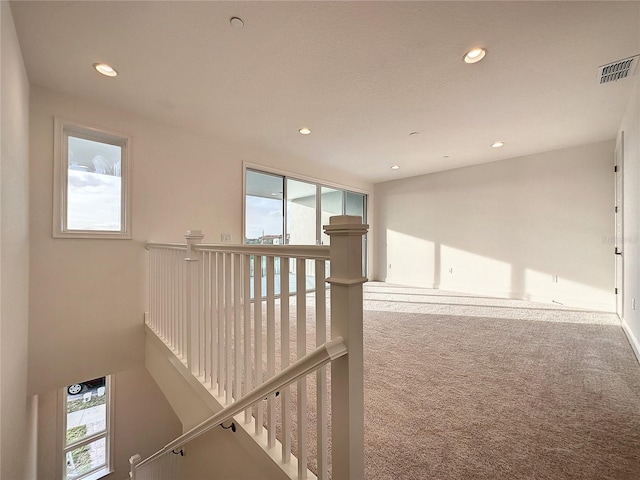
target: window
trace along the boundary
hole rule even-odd
[[[244,244],[271,244],[314,245],[329,244],[331,238],[323,233],[323,225],[328,224],[331,216],[338,215],[355,215],[361,217],[366,224],[366,194],[353,192],[334,186],[323,185],[310,179],[292,178],[285,174],[262,171],[245,166],[244,237]],[[261,275],[263,297],[266,290],[266,257],[262,257],[262,265],[254,265],[252,258],[250,267],[251,277]],[[315,261],[306,260],[306,291],[315,290]],[[296,262],[289,263],[290,287],[289,293],[294,294],[296,289]],[[366,275],[366,234],[363,238],[363,275]],[[286,274],[281,269],[277,258],[274,266],[276,275]],[[254,281],[250,282],[250,297],[254,297],[253,289]],[[276,282],[275,293],[280,296],[279,282]]]
[[[106,238],[131,238],[129,196],[130,174],[129,141],[128,137],[88,127],[74,125],[56,118],[55,127],[54,204],[54,237]]]
[[[69,385],[61,391],[62,401],[62,446],[62,480],[95,480],[113,472],[112,449],[113,389],[110,375],[81,383]]]
[[[249,244],[296,244],[313,245],[328,244],[331,238],[323,233],[323,225],[328,224],[331,216],[344,214],[360,216],[366,224],[366,208],[367,198],[366,194],[354,192],[334,186],[323,185],[317,182],[290,177],[286,175],[256,170],[252,168],[246,168],[245,181],[245,222],[244,243]],[[363,255],[366,261],[366,235],[363,239]]]
[[[283,241],[283,234],[284,212],[283,208],[284,188],[284,179],[279,176],[248,170],[246,174],[245,243],[260,243],[280,244],[287,243]]]

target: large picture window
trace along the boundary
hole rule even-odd
[[[113,388],[110,376],[106,376],[68,386],[62,390],[62,425],[63,439],[62,458],[63,480],[95,480],[113,472],[112,420],[113,416]]]
[[[363,223],[366,223],[367,198],[366,194],[303,179],[293,178],[285,175],[262,171],[246,167],[245,184],[245,225],[244,242],[248,244],[283,244],[316,245],[328,244],[330,240],[323,232],[323,225],[328,224],[331,216],[348,214],[362,217]]]
[[[327,245],[331,238],[323,233],[323,225],[328,224],[331,216],[340,215],[359,215],[366,224],[367,206],[367,195],[335,186],[325,185],[310,179],[295,178],[281,173],[268,172],[245,166],[244,235],[244,244]],[[315,289],[315,264],[313,260],[306,260],[306,288],[309,292]],[[262,276],[262,292],[266,292],[266,257],[262,257],[262,265],[251,264],[251,276]],[[289,264],[290,284],[290,294],[296,293],[296,262]],[[367,274],[366,234],[363,238],[363,275]],[[279,258],[275,260],[276,275],[287,274],[280,270]],[[279,282],[276,282],[276,295],[279,295]]]
[[[130,165],[128,137],[88,127],[80,126],[56,119],[55,128],[56,132],[54,186],[55,199],[54,212],[54,237],[79,237],[90,238],[95,237],[130,238],[129,178]]]

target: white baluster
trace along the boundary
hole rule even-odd
[[[298,446],[297,450],[298,468],[298,478],[303,479],[307,477],[307,451],[306,447],[307,431],[307,387],[306,376],[297,382],[297,434]],[[297,358],[299,359],[306,355],[306,260],[298,258],[296,261],[296,304],[297,310],[296,315],[297,333],[296,331],[297,343]]]
[[[235,401],[241,397],[241,375],[242,371],[241,340],[241,324],[242,326],[241,309],[241,257],[240,253],[233,255],[233,271],[234,285],[233,289],[234,325],[233,339],[234,343],[234,360],[233,364],[234,370],[234,389],[233,394]]]
[[[180,282],[179,288],[180,308],[181,354],[183,359],[187,359],[188,349],[188,338],[187,315],[187,271],[188,271],[186,262],[181,262],[179,266],[179,274]]]
[[[267,283],[267,378],[271,378],[275,373],[275,277],[275,271],[274,264],[275,260],[273,256],[268,256],[267,261],[266,277]],[[269,396],[267,400],[267,418],[268,440],[268,448],[275,446],[275,400],[273,396]]]
[[[254,255],[254,368],[256,387],[262,383],[263,376],[262,359],[262,256]],[[255,433],[258,435],[262,434],[263,428],[263,407],[262,402],[256,404],[255,423]]]
[[[203,376],[205,373],[205,325],[204,302],[204,292],[205,292],[203,283],[204,279],[204,259],[205,257],[204,252],[198,252],[199,262],[197,273],[198,275],[198,349],[199,353],[198,358],[198,375]]]
[[[198,230],[189,230],[185,236],[187,243],[187,248],[185,260],[188,265],[186,278],[187,302],[187,362],[190,373],[200,372],[198,342],[199,306],[200,304],[198,296],[199,292],[199,285],[198,264],[199,257],[193,248],[195,244],[200,242],[205,236]]]
[[[211,314],[211,252],[205,252],[203,263],[203,297],[204,327],[204,382],[210,384],[211,380],[211,357],[212,353],[211,334],[212,321]]]
[[[244,341],[244,388],[243,395],[251,390],[251,304],[250,281],[251,255],[243,255],[243,291]],[[245,423],[251,422],[251,407],[245,410]]]
[[[233,272],[231,254],[227,253],[225,257],[225,345],[225,403],[230,404],[232,400],[232,351],[233,309],[232,300]]]
[[[210,359],[211,365],[211,388],[216,390],[219,380],[219,367],[218,358],[219,352],[218,348],[219,326],[220,317],[219,316],[218,284],[219,254],[214,252],[211,256],[211,270],[210,274],[211,284],[210,288],[212,325],[211,326],[211,355]]]
[[[217,353],[217,370],[218,392],[218,396],[223,396],[225,378],[224,380],[224,349],[225,305],[225,290],[224,261],[224,253],[219,253],[218,255],[217,272],[217,280],[218,322],[217,326],[218,330],[216,351]]]
[[[317,426],[317,476],[318,480],[323,480],[327,478],[328,474],[328,463],[327,442],[328,432],[327,423],[328,419],[327,412],[327,372],[326,367],[322,367],[316,372]],[[315,260],[315,272],[316,336],[316,347],[323,345],[327,340],[326,309],[325,260]]]
[[[289,313],[289,258],[280,258],[280,291],[281,295],[280,299],[281,313],[281,371],[290,365],[290,336]],[[291,393],[290,386],[286,386],[281,392],[282,430],[282,461],[287,464],[291,459]]]

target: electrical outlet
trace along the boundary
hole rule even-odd
[[[634,298],[632,298],[631,302],[632,310],[636,310],[636,299]]]
[[[391,265],[390,263],[388,268],[391,269]]]
[[[552,282],[554,283],[558,283],[558,275],[552,275]]]
[[[221,242],[225,243],[229,243],[232,242],[232,234],[228,233],[222,233],[221,236]]]
[[[448,269],[449,273],[452,274],[453,272],[453,268],[452,267]]]

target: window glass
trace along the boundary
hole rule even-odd
[[[68,135],[67,179],[67,230],[116,231],[122,230],[122,182],[121,175],[122,147]]]
[[[306,245],[329,244],[331,238],[323,233],[323,225],[329,224],[330,217],[343,214],[360,216],[366,223],[366,195],[324,185],[311,181],[306,181],[272,173],[263,172],[247,168],[245,176],[245,244],[281,244]],[[263,276],[266,265],[264,257],[261,265],[251,265],[251,272],[261,272]],[[313,279],[313,267],[308,264],[306,273]],[[363,256],[366,263],[366,235],[363,241]],[[296,272],[293,263],[290,267],[290,273]],[[276,272],[280,275],[279,264],[276,264]]]
[[[366,222],[365,213],[365,195],[348,191],[346,193],[346,214],[351,215],[360,216],[364,224]]]
[[[67,468],[67,472],[66,479],[71,480],[93,472],[100,468],[105,466],[106,462],[106,438],[101,439],[79,447],[67,452],[66,456]]]
[[[284,181],[283,177],[247,170],[246,175],[245,220],[245,244],[284,244],[283,238],[284,218],[283,202],[284,194]]]
[[[63,391],[64,435],[63,445],[64,460],[64,472],[62,477],[66,480],[81,479],[90,474],[96,474],[91,478],[97,478],[110,472],[109,458],[110,422],[111,418],[109,382],[108,377],[101,377],[95,379],[67,386]]]
[[[366,195],[348,191],[346,193],[346,214],[351,215],[360,216],[363,223],[366,223]],[[362,250],[363,260],[363,275],[366,276],[367,272],[367,264],[366,260],[367,256],[367,234],[363,238],[363,246]]]
[[[339,190],[322,186],[321,203],[321,226],[330,224],[330,216],[343,215],[343,190]],[[326,245],[330,244],[330,237],[323,232],[322,233],[322,244]]]
[[[315,184],[289,179],[287,179],[287,230],[290,244],[301,245],[315,245],[317,242],[316,225],[317,221],[316,214],[316,192],[317,188]]]

